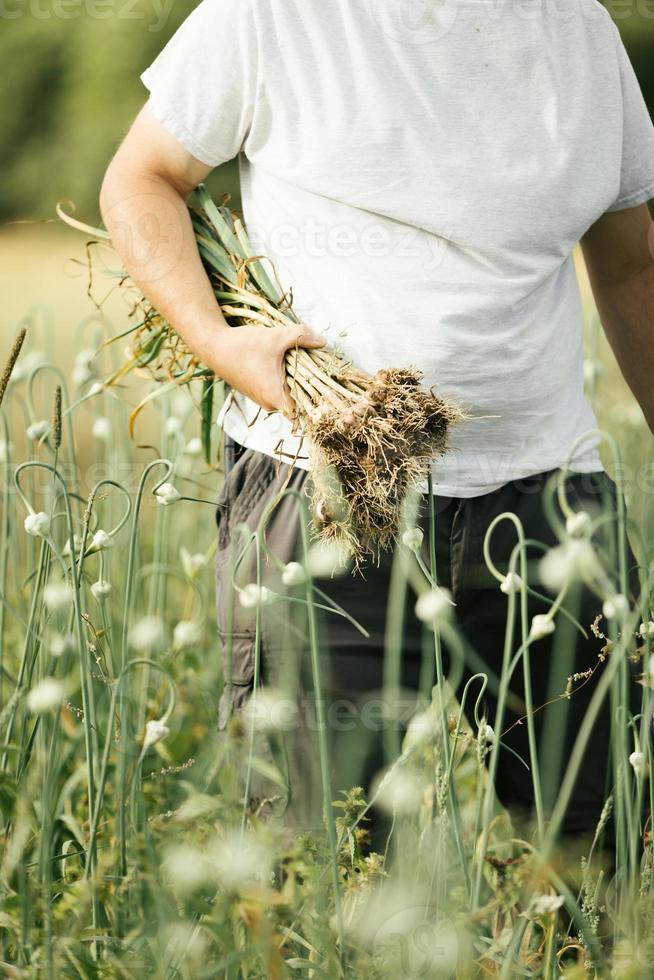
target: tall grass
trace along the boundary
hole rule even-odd
[[[231,570],[233,603],[253,602],[256,630],[255,690],[248,710],[219,730],[215,718],[219,693],[233,681],[223,677],[213,618],[214,512],[218,475],[203,464],[192,397],[175,392],[151,407],[149,447],[138,449],[124,437],[132,393],[119,398],[97,382],[113,367],[81,351],[70,378],[35,352],[32,324],[7,386],[1,410],[0,692],[0,972],[11,977],[279,978],[284,977],[650,977],[654,968],[651,813],[652,699],[651,516],[624,486],[631,506],[595,517],[613,543],[609,572],[599,587],[608,610],[610,651],[571,756],[563,758],[559,732],[549,731],[552,749],[545,766],[534,731],[529,659],[535,633],[527,617],[527,590],[538,588],[522,526],[514,514],[502,514],[486,531],[485,563],[500,585],[506,576],[493,565],[493,538],[504,521],[515,528],[503,655],[496,717],[482,717],[483,693],[489,680],[478,657],[473,678],[454,696],[467,651],[448,606],[432,602],[424,631],[436,682],[402,738],[398,724],[405,595],[440,596],[433,506],[427,516],[427,561],[412,544],[411,508],[406,515],[408,533],[395,556],[389,603],[383,690],[385,767],[369,800],[358,787],[333,788],[329,715],[323,697],[321,622],[325,615],[357,615],[357,609],[336,609],[314,583],[314,570],[330,559],[329,548],[315,552],[302,499],[300,560],[283,586],[284,569],[270,553],[265,532],[276,500],[252,532],[240,527]],[[315,744],[314,770],[322,801],[320,826],[299,827],[280,817],[289,791],[283,748],[304,737],[290,724],[295,651],[279,689],[261,686],[261,629],[270,605],[308,636],[307,659],[317,714],[306,748]],[[595,841],[571,854],[561,850],[560,827],[597,713],[608,698],[612,709],[612,778]],[[536,805],[534,834],[521,840],[494,794],[510,680],[517,671],[525,674],[530,773]],[[364,833],[372,805],[387,813],[389,832],[384,854],[369,853]],[[640,559],[640,607],[631,610],[618,599],[627,592],[626,534]],[[570,533],[556,515],[571,517],[562,479],[549,487],[549,512],[563,543]],[[642,709],[633,717],[627,707],[628,657],[641,659]],[[575,582],[568,579],[543,612],[568,616]],[[588,376],[591,396],[600,399],[605,386],[591,342]],[[574,629],[559,629],[555,661],[564,670]],[[613,834],[616,867],[602,868],[598,844]],[[648,445],[637,419],[627,427],[621,443]],[[106,335],[100,320],[84,325],[90,349]],[[614,476],[621,473],[618,445],[605,436]],[[255,581],[244,584],[239,574],[254,555]]]

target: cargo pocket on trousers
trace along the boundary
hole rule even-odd
[[[219,637],[222,647],[223,666],[225,673],[225,684],[218,703],[218,729],[224,729],[231,715],[242,711],[246,704],[253,689],[256,638],[253,632],[232,633],[231,666],[227,661],[228,639],[226,635],[219,632]]]

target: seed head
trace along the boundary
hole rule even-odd
[[[0,407],[2,404],[6,389],[19,356],[26,336],[26,329],[23,328],[16,339],[10,353],[5,367],[0,379]]]
[[[53,422],[52,426],[53,432],[53,441],[54,449],[57,450],[60,448],[62,440],[62,389],[60,385],[56,385],[53,412]]]

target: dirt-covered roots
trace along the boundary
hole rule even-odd
[[[429,463],[447,450],[450,426],[462,417],[459,410],[422,386],[420,372],[410,369],[383,369],[375,375],[364,393],[355,401],[337,407],[333,403],[318,407],[303,420],[303,427],[310,441],[313,485],[313,505],[320,537],[338,540],[349,549],[355,564],[359,565],[367,554],[378,560],[381,551],[390,546],[396,537],[407,492],[424,481]]]

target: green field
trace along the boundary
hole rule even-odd
[[[389,758],[375,797],[392,825],[386,851],[372,854],[364,833],[370,804],[356,787],[323,799],[323,826],[300,835],[277,815],[290,795],[284,766],[286,690],[257,690],[251,710],[218,730],[217,703],[226,684],[219,643],[215,623],[215,501],[223,479],[217,427],[209,466],[199,448],[198,391],[173,392],[146,404],[129,436],[130,414],[155,386],[145,373],[108,389],[100,384],[122,360],[124,341],[101,346],[129,326],[130,302],[102,273],[110,258],[53,218],[56,200],[72,197],[83,220],[97,220],[97,193],[104,167],[145,96],[137,78],[194,4],[178,1],[155,31],[158,7],[138,0],[129,16],[94,17],[80,4],[76,16],[0,18],[0,160],[3,170],[0,241],[2,367],[21,328],[28,330],[0,411],[0,976],[21,979],[84,978],[387,980],[494,977],[649,980],[654,972],[654,846],[648,813],[652,808],[654,645],[654,442],[602,334],[580,255],[576,258],[585,307],[586,389],[605,435],[603,459],[627,501],[627,517],[611,509],[593,519],[633,544],[643,594],[639,608],[624,608],[619,563],[590,540],[593,585],[606,610],[606,695],[614,709],[612,777],[598,839],[610,834],[618,865],[602,867],[595,845],[563,849],[557,832],[566,783],[550,824],[537,823],[523,840],[496,800],[491,776],[499,756],[503,719],[475,719],[470,698],[461,706],[444,680],[413,719],[399,756]],[[232,602],[257,601],[257,638],[267,602],[308,633],[312,690],[320,694],[319,652],[324,633],[311,628],[326,600],[313,587],[313,575],[335,563],[332,551],[313,544],[301,552],[294,586],[284,587],[282,568],[267,582],[273,597],[233,575]],[[654,106],[654,3],[620,4],[612,5],[650,106]],[[520,615],[524,584],[541,590],[539,565],[520,547],[514,557],[523,581],[507,598],[507,649],[518,667],[529,654],[531,624]],[[443,647],[459,650],[456,617],[436,614],[424,624],[425,647],[439,677]],[[397,545],[401,587],[438,597],[435,568],[420,565],[408,545]],[[544,599],[549,614],[577,588],[577,540],[566,524],[559,551],[567,563],[561,593]],[[624,685],[629,657],[642,673],[642,710],[635,719],[625,710]],[[317,779],[329,780],[329,745],[323,724],[312,763]],[[233,163],[211,177],[213,191],[239,193]],[[243,540],[243,549],[266,551],[264,526]],[[386,718],[397,718],[392,682],[383,693]],[[551,774],[529,759],[535,790]],[[392,678],[398,646],[389,640],[384,656]],[[389,636],[400,614],[391,604]],[[58,385],[63,413],[59,437]],[[157,497],[162,482],[175,488]]]
[[[394,819],[390,856],[368,854],[364,845],[366,802],[356,789],[325,810],[326,833],[294,837],[250,799],[248,787],[261,780],[273,802],[288,789],[276,759],[275,691],[259,694],[249,720],[216,729],[216,704],[223,685],[213,611],[214,505],[221,478],[197,453],[198,415],[189,396],[179,392],[147,406],[139,418],[133,442],[127,437],[128,414],[152,385],[145,377],[93,395],[93,387],[121,358],[120,346],[106,348],[92,362],[87,352],[128,325],[125,298],[108,290],[96,262],[91,291],[84,239],[56,224],[6,227],[0,237],[0,263],[6,278],[2,312],[5,354],[22,324],[29,332],[3,404],[3,513],[0,558],[2,681],[0,801],[3,844],[0,866],[0,967],[8,977],[353,977],[540,976],[650,977],[652,838],[639,821],[638,802],[649,790],[650,728],[616,723],[615,806],[621,870],[607,884],[596,864],[560,854],[554,839],[535,847],[512,838],[510,824],[496,802],[483,760],[496,750],[459,712],[446,685],[434,687],[432,705],[412,724],[401,756],[391,763],[379,791]],[[604,426],[619,442],[623,469],[607,462],[626,490],[634,546],[647,590],[652,552],[653,442],[603,340],[580,264],[586,306],[589,392]],[[620,699],[619,677],[646,607],[611,625],[613,694]],[[56,384],[62,384],[64,417],[60,448],[51,426]],[[173,484],[182,499],[161,507],[154,492],[164,480]],[[434,621],[434,636],[453,644],[452,623]],[[309,618],[316,600],[309,580],[299,600]],[[638,656],[647,664],[649,637],[641,638]],[[651,719],[649,688],[644,686],[643,711]],[[315,560],[313,551],[301,559],[307,575]],[[263,527],[247,546],[263,547]]]

